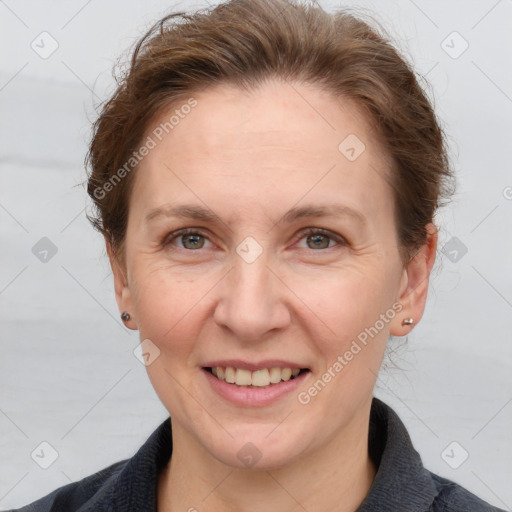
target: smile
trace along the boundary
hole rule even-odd
[[[264,368],[253,371],[241,368],[215,366],[206,368],[210,373],[222,381],[239,386],[248,387],[266,387],[288,381],[294,379],[302,373],[310,370],[307,369],[270,367],[272,368]]]
[[[210,390],[228,402],[238,407],[262,407],[269,406],[287,398],[296,396],[300,387],[304,386],[304,382],[311,374],[311,370],[307,368],[301,368],[297,365],[291,365],[285,362],[276,360],[256,363],[250,363],[239,360],[213,361],[202,367],[202,374],[206,379],[206,383]]]

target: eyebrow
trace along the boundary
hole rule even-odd
[[[319,205],[306,205],[292,208],[282,216],[276,224],[290,224],[304,218],[312,218],[332,216],[335,217],[348,217],[365,226],[367,222],[366,217],[361,213],[347,206],[339,204]],[[212,211],[197,205],[165,205],[151,209],[145,217],[145,221],[149,222],[158,217],[172,217],[193,219],[213,223],[224,223],[220,217]]]

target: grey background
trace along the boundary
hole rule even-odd
[[[138,343],[138,333],[125,329],[118,317],[110,271],[100,236],[86,223],[83,161],[95,104],[113,91],[112,63],[158,18],[173,8],[192,8],[192,2],[71,0],[51,2],[0,0],[0,177],[0,230],[1,236],[0,295],[1,335],[0,358],[0,508],[18,507],[133,454],[167,414],[151,387],[145,369],[132,352]],[[511,376],[512,250],[511,95],[512,2],[508,0],[453,1],[320,2],[323,6],[348,5],[375,13],[430,82],[437,110],[450,137],[452,156],[458,176],[458,194],[437,219],[442,228],[439,258],[434,271],[426,315],[407,340],[392,340],[394,364],[382,370],[376,393],[398,411],[428,469],[458,482],[491,503],[512,510],[512,395]],[[30,45],[45,30],[58,42],[58,50],[43,60]],[[42,263],[32,251],[44,236],[58,249]],[[55,450],[59,457],[44,470],[30,456],[43,443],[45,458]],[[461,245],[453,245],[456,236],[468,251],[462,257]],[[464,48],[464,39],[469,45],[465,52],[453,59]]]

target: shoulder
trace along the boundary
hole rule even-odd
[[[168,416],[156,429],[132,457],[115,463],[87,477],[59,488],[46,496],[22,508],[5,512],[123,512],[135,510],[139,512],[151,511],[156,509],[156,496],[158,476],[169,460],[172,452],[172,436],[170,419]]]
[[[485,502],[458,484],[428,471],[424,466],[420,455],[415,449],[405,426],[395,412],[386,404],[374,397],[370,414],[369,453],[377,469],[377,474],[368,494],[357,512],[408,512],[412,511],[431,512],[505,512]]]
[[[463,487],[456,483],[432,473],[430,473],[433,482],[438,492],[436,497],[429,512],[504,512],[503,510],[495,507],[485,502],[473,494]]]
[[[76,482],[71,483],[61,487],[53,491],[49,494],[19,509],[12,509],[4,512],[67,512],[78,510],[85,505],[93,504],[97,504],[96,512],[102,512],[108,509],[102,507],[102,503],[107,503],[108,495],[117,475],[123,470],[129,459],[126,459],[115,463],[107,467]]]

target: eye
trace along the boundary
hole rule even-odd
[[[205,242],[210,243],[208,237],[196,229],[192,228],[185,228],[166,235],[161,242],[162,247],[179,244],[177,248],[189,251],[193,251],[205,248]],[[308,228],[300,234],[299,241],[306,240],[306,247],[302,246],[301,248],[316,250],[323,249],[329,249],[336,245],[341,246],[346,246],[347,242],[344,238],[327,230],[319,228]]]
[[[327,249],[332,247],[331,242],[334,242],[341,246],[347,245],[346,241],[342,237],[331,232],[320,228],[308,228],[307,230],[302,232],[300,240],[306,239],[307,248],[315,250],[322,249]]]
[[[205,245],[205,241],[209,241],[207,237],[195,229],[189,228],[182,229],[165,236],[161,244],[163,248],[169,245],[174,245],[174,241],[183,245],[177,247],[186,250],[191,250],[202,249]]]

